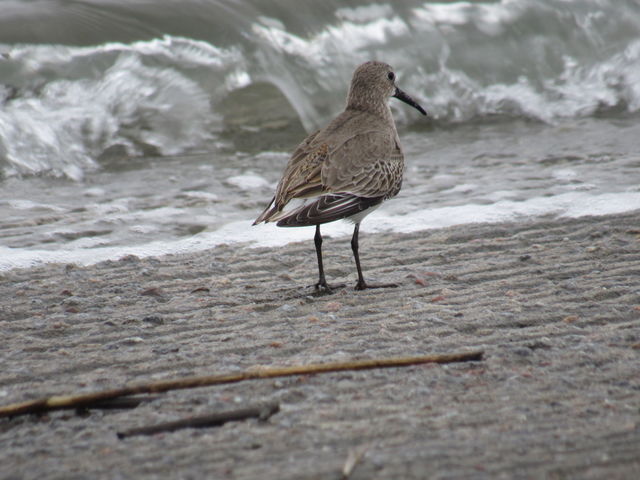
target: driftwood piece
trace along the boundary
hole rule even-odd
[[[128,437],[138,435],[151,435],[162,432],[170,432],[181,429],[188,428],[201,428],[219,426],[231,421],[235,421],[244,420],[250,418],[258,418],[264,421],[279,411],[279,403],[268,403],[259,405],[205,415],[185,418],[174,421],[136,428],[117,433],[118,438],[122,439]]]
[[[60,409],[81,408],[89,408],[93,404],[120,397],[132,395],[164,392],[172,390],[193,388],[232,383],[248,380],[343,371],[399,367],[430,363],[447,363],[477,361],[482,359],[483,351],[472,351],[460,353],[437,354],[422,356],[382,358],[295,366],[251,368],[242,372],[204,376],[194,376],[176,379],[144,383],[91,393],[72,395],[58,395],[4,406],[0,408],[0,417],[5,417]]]
[[[118,409],[132,409],[137,407],[141,404],[151,402],[161,397],[157,396],[152,396],[147,395],[143,396],[120,397],[97,402],[76,408],[80,411],[91,409],[101,409],[105,410]]]

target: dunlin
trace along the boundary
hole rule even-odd
[[[369,288],[396,286],[392,284],[373,285],[365,283],[360,263],[358,247],[359,226],[363,218],[387,199],[396,196],[401,189],[404,167],[404,156],[388,101],[390,97],[398,98],[426,115],[425,109],[395,85],[396,76],[391,67],[385,63],[370,61],[361,65],[355,70],[348,95],[346,109],[325,127],[309,135],[294,151],[278,185],[273,199],[254,223],[275,222],[282,227],[316,226],[314,238],[319,272],[319,280],[315,289],[332,291],[325,278],[322,258],[320,225],[346,218],[355,224],[351,245],[358,273],[357,291]]]

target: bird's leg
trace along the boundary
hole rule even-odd
[[[352,249],[357,269],[358,277],[358,281],[355,288],[357,290],[363,290],[367,288],[367,286],[362,273],[359,256],[359,247],[358,243],[359,229],[359,223],[355,223],[354,232],[352,237],[351,244]]]
[[[356,290],[363,290],[369,288],[394,288],[398,286],[397,284],[367,284],[364,279],[362,272],[359,256],[359,223],[356,223],[355,226],[354,231],[351,242],[351,245],[357,269],[358,277],[358,281],[355,287]]]
[[[319,276],[319,281],[315,286],[316,290],[321,290],[330,291],[330,288],[326,282],[323,265],[322,254],[322,238],[320,230],[320,224],[316,225],[316,230],[314,240],[316,251],[318,264]]]

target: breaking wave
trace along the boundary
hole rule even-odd
[[[312,130],[340,110],[351,73],[358,63],[373,58],[391,63],[398,72],[399,83],[429,111],[431,122],[452,124],[496,117],[516,117],[551,123],[567,118],[637,112],[640,108],[640,7],[636,1],[563,0],[529,0],[493,2],[430,2],[406,0],[391,3],[345,2],[256,1],[218,2],[155,2],[106,0],[87,2],[56,2],[56,8],[46,11],[23,2],[11,3],[0,23],[0,170],[4,176],[37,174],[81,179],[87,172],[120,157],[163,156],[214,150],[225,145],[225,131],[268,131],[296,126]],[[412,111],[394,103],[398,122],[405,125],[425,121]]]

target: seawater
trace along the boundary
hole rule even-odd
[[[249,246],[279,245],[313,236],[309,229],[278,229],[272,226],[250,227],[251,221],[267,203],[294,144],[341,110],[351,74],[358,63],[373,58],[393,64],[402,88],[416,97],[431,115],[426,120],[399,102],[391,101],[406,152],[407,174],[402,193],[365,220],[362,231],[412,231],[471,222],[515,221],[538,215],[573,216],[608,214],[640,208],[640,126],[640,6],[635,2],[513,0],[496,2],[227,2],[108,2],[57,2],[55,10],[42,3],[8,2],[0,22],[0,270],[53,261],[87,264],[128,254],[149,255],[205,249],[220,243],[239,242]],[[339,223],[324,228],[329,235],[348,235],[351,226]]]

